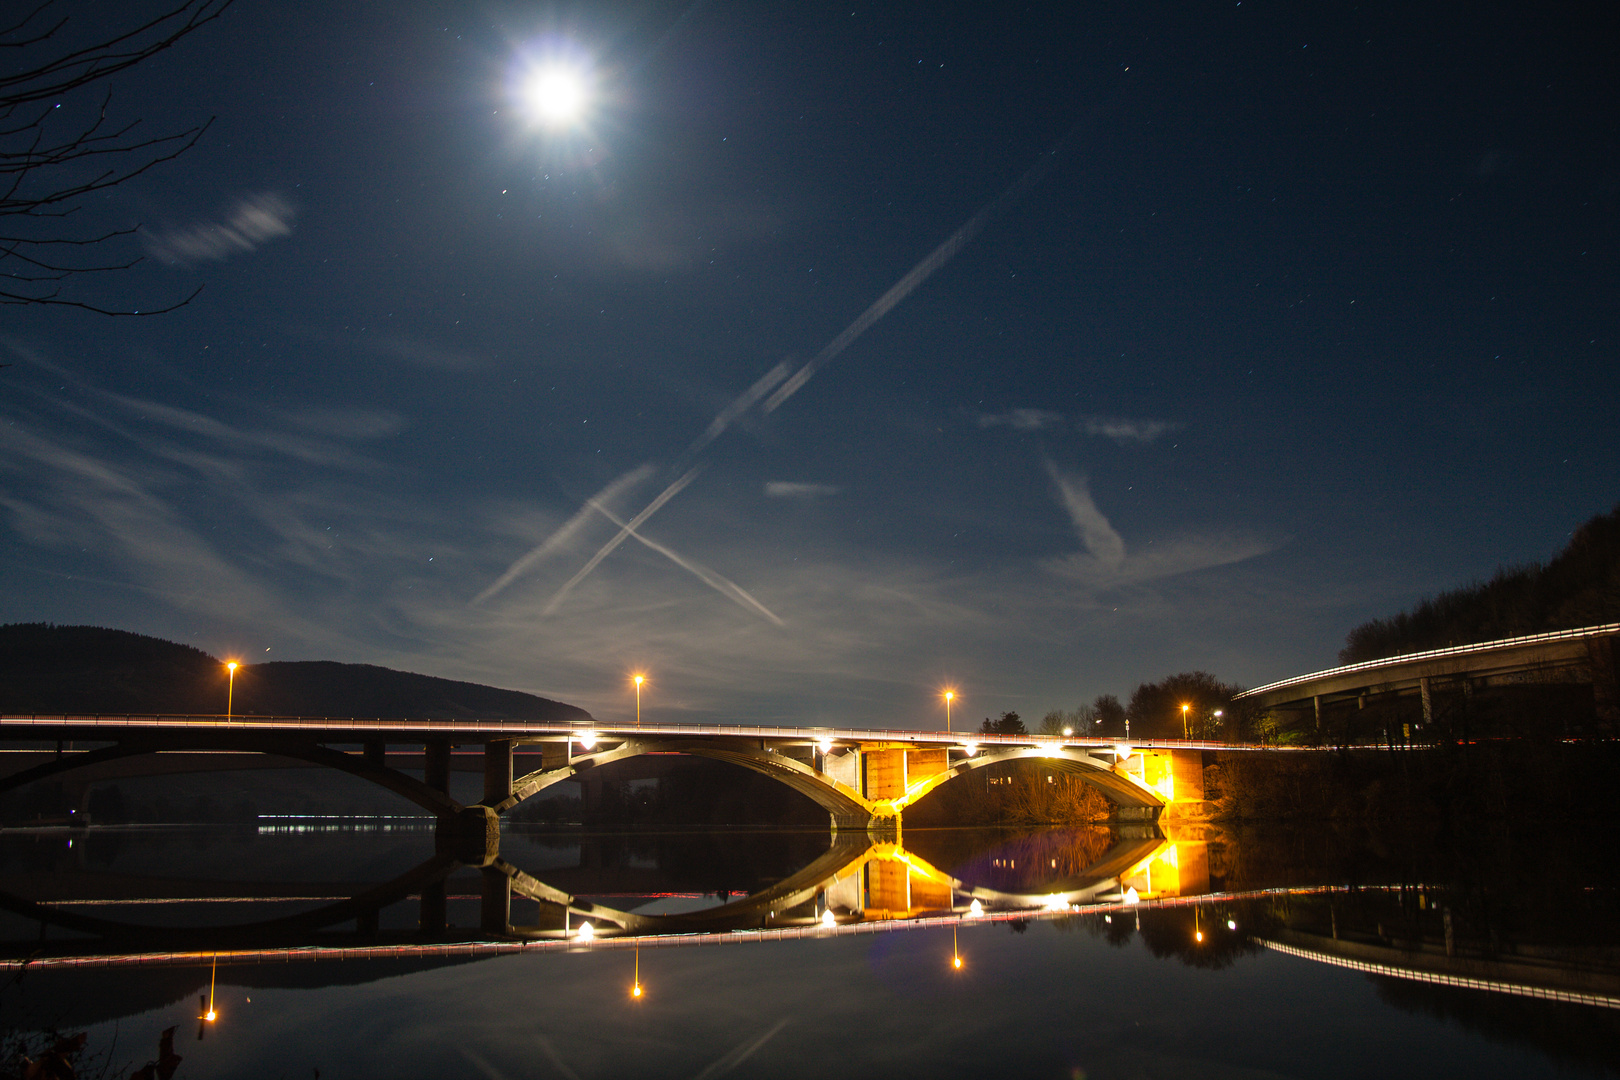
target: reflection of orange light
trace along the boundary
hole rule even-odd
[[[636,984],[632,990],[632,996],[637,998],[642,997],[643,991],[640,985]]]
[[[962,966],[962,959],[959,955],[953,957],[953,967],[959,970]]]
[[[209,1022],[215,1021],[216,1017],[216,1012],[213,1010],[209,1010],[205,1015],[204,1019]]]

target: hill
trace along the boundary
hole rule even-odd
[[[149,713],[218,714],[226,707],[227,674],[221,660],[190,646],[115,629],[35,623],[0,625],[0,713]],[[448,719],[471,718],[567,722],[591,719],[583,709],[526,693],[361,664],[309,661],[244,664],[236,673],[233,711],[240,715],[366,716]]]
[[[1501,569],[1491,580],[1440,594],[1390,618],[1373,620],[1352,629],[1340,654],[1341,663],[1356,663],[1414,652],[1522,635],[1620,621],[1620,511],[1620,506],[1578,527],[1565,548],[1548,563]]]

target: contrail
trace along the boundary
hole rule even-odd
[[[760,1049],[787,1025],[788,1021],[785,1017],[763,1035],[751,1042],[739,1046],[711,1064],[694,1077],[694,1080],[707,1080],[730,1072],[742,1064]]]
[[[623,491],[640,483],[649,477],[654,470],[652,465],[646,464],[619,477],[595,495],[572,517],[540,544],[514,562],[502,576],[470,601],[470,606],[476,606],[501,591],[536,562],[570,542],[591,516],[590,503],[615,499]]]
[[[763,406],[766,413],[772,412],[806,384],[820,369],[836,357],[974,239],[985,227],[1044,177],[1050,169],[1052,161],[1078,130],[1078,124],[1067,133],[1026,173],[971,217],[938,247],[918,263],[853,322],[773,393]]]
[[[780,363],[721,411],[681,458],[683,464],[704,450],[768,391],[762,411],[772,413],[865,332],[972,241],[988,225],[1048,174],[1053,161],[1080,129],[1083,122],[1075,124],[1032,167],[976,213],[916,265],[833,340],[784,382],[786,362]],[[566,595],[630,535],[633,530],[690,482],[697,470],[692,469],[670,486],[589,560],[553,597],[541,614],[552,614]],[[497,585],[503,585],[517,570],[516,564]],[[689,12],[707,0],[699,0]]]
[[[643,545],[664,555],[677,565],[692,573],[709,586],[740,605],[762,615],[780,627],[785,626],[784,622],[744,589],[715,572],[684,558],[669,548],[647,537],[626,525],[622,520],[592,499],[589,504]]]
[[[791,370],[790,365],[786,360],[780,362],[743,393],[718,413],[709,426],[687,450],[682,460],[690,460],[722,434],[739,417],[788,376]]]
[[[606,544],[571,578],[556,593],[542,610],[542,616],[548,616],[554,612],[561,602],[602,560],[622,543],[628,536],[696,477],[701,470],[701,466],[689,470],[668,487],[632,520],[621,528],[618,534]]]

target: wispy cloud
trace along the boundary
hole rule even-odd
[[[1124,540],[1094,503],[1086,477],[1065,475],[1052,462],[1046,461],[1046,468],[1057,488],[1060,502],[1068,514],[1082,543],[1092,559],[1101,567],[1117,571],[1126,558]]]
[[[834,485],[801,482],[769,481],[764,486],[765,497],[776,499],[789,499],[806,501],[824,497],[836,496],[843,489]]]
[[[1048,410],[1029,408],[1018,408],[1001,413],[980,415],[977,420],[979,428],[988,428],[1005,426],[1020,432],[1031,432],[1062,425],[1066,421],[1062,414]]]
[[[197,223],[186,227],[146,233],[144,237],[149,252],[161,261],[171,264],[191,264],[225,259],[233,255],[252,252],[268,242],[291,234],[297,210],[281,195],[267,192],[244,197],[226,214],[223,220]]]
[[[1178,429],[1181,425],[1168,421],[1098,416],[1079,417],[1078,425],[1087,435],[1106,438],[1122,445],[1152,443],[1165,434]]]

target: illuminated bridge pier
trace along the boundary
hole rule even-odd
[[[8,753],[13,771],[0,779],[0,793],[55,777],[85,797],[91,783],[122,775],[229,767],[221,755],[255,754],[343,771],[391,790],[438,817],[441,833],[477,843],[498,837],[500,815],[559,782],[576,781],[587,795],[601,782],[595,770],[650,755],[681,754],[724,761],[773,778],[827,809],[834,830],[897,834],[904,810],[946,782],[995,764],[1029,759],[1090,784],[1115,804],[1119,820],[1153,821],[1169,805],[1202,801],[1204,754],[1221,744],[1158,740],[1125,745],[1099,739],[834,729],[677,725],[636,727],[535,724],[513,721],[423,721],[311,718],[142,716],[0,716],[0,739],[55,746],[28,754]],[[483,796],[469,805],[451,797],[450,771],[469,760],[465,748],[481,752]]]

